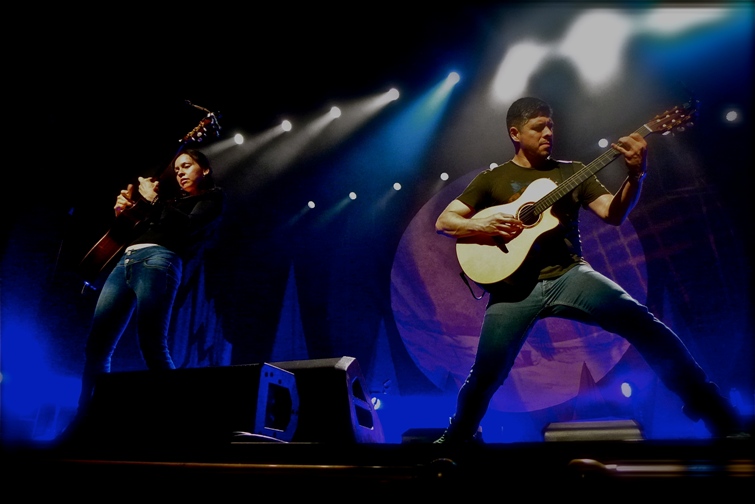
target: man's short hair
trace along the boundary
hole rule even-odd
[[[506,117],[507,130],[513,126],[519,129],[528,121],[533,118],[541,116],[552,117],[552,110],[549,104],[539,98],[531,97],[524,97],[514,101],[509,108]]]

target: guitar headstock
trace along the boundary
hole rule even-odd
[[[208,113],[199,123],[198,125],[183,137],[180,141],[181,143],[186,144],[190,142],[202,142],[209,137],[213,136],[218,137],[221,129],[217,118],[214,113]]]
[[[684,130],[685,125],[693,125],[692,121],[697,115],[696,105],[697,101],[690,103],[686,103],[682,106],[677,106],[656,116],[650,121],[643,126],[647,127],[651,132],[667,134],[676,129]]]

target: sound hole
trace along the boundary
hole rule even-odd
[[[538,223],[540,216],[535,212],[534,207],[534,203],[528,203],[522,206],[521,206],[518,213],[518,217],[523,223],[527,227],[531,227]]]

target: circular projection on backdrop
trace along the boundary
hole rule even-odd
[[[473,293],[463,281],[455,250],[455,240],[435,233],[434,226],[436,218],[449,202],[460,193],[479,171],[475,171],[449,185],[428,201],[412,220],[401,238],[391,272],[391,303],[398,331],[414,362],[433,384],[442,390],[456,392],[466,378],[474,359],[481,322],[488,296],[475,300],[484,292],[475,284],[470,282]],[[534,411],[560,404],[576,397],[584,364],[596,382],[606,375],[624,355],[629,345],[624,339],[596,327],[556,318],[547,318],[536,323],[519,354],[509,377],[490,402],[490,408],[502,412]],[[641,303],[646,301],[647,276],[643,252],[637,235],[628,220],[619,227],[606,225],[588,211],[582,211],[580,221],[584,256],[593,267],[619,283]]]

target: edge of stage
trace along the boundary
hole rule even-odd
[[[590,490],[620,489],[623,494],[665,488],[694,497],[701,488],[751,489],[755,480],[755,452],[752,439],[685,440],[657,441],[633,440],[568,441],[451,446],[435,445],[427,441],[412,441],[399,444],[377,443],[286,443],[253,436],[233,440],[221,446],[196,444],[189,440],[143,446],[124,446],[107,439],[94,443],[54,443],[49,445],[12,447],[4,450],[4,488],[55,494],[109,488],[113,495],[125,494],[143,495],[160,491],[191,496],[198,492],[256,492],[261,487],[279,490],[288,495],[309,495],[315,491],[335,491],[362,485],[365,490],[385,490],[418,491],[424,496],[456,489],[468,491],[505,489],[539,496],[557,494],[569,489]]]

